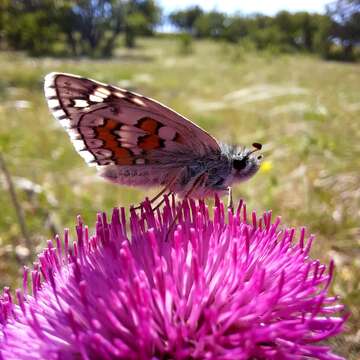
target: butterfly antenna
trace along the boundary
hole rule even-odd
[[[253,143],[252,145],[255,149],[249,152],[248,157],[251,154],[261,150],[262,148],[262,144],[260,143]]]

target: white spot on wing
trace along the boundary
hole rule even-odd
[[[122,147],[127,148],[133,148],[137,146],[137,144],[135,143],[128,143],[122,142],[121,145]]]
[[[99,87],[95,90],[94,95],[105,98],[109,96],[111,93],[111,91],[107,89],[102,87]]]
[[[76,150],[80,152],[81,151],[86,149],[86,147],[83,140],[72,140],[72,142]]]
[[[45,89],[50,88],[54,85],[54,78],[56,75],[56,73],[48,73],[50,74],[46,75],[45,79],[44,84]],[[47,89],[50,90],[52,89]]]
[[[122,130],[121,130],[117,132],[120,136],[120,140],[122,144],[127,143],[135,145],[138,143],[138,139],[142,134],[130,132],[122,132]]]
[[[85,151],[80,151],[79,153],[84,160],[88,163],[90,163],[94,161],[95,161],[95,157],[88,151],[84,150]]]
[[[133,98],[132,101],[138,105],[141,106],[146,106],[146,104],[139,98]]]
[[[70,129],[68,132],[68,133],[70,137],[70,139],[74,140],[78,140],[81,139],[81,134],[75,129]]]
[[[54,111],[53,114],[56,118],[58,118],[66,115],[64,111],[62,110],[56,110],[58,111]]]
[[[45,86],[45,95],[46,97],[50,97],[57,96],[56,90],[54,88],[50,88]]]
[[[120,92],[114,92],[114,95],[120,98],[125,98],[126,96],[126,95]]]
[[[122,125],[120,130],[116,131],[114,131],[120,135],[123,133],[132,133],[140,135],[144,135],[148,133],[142,129],[138,128],[134,126],[126,125]]]
[[[50,108],[54,108],[60,105],[60,102],[56,99],[50,99],[52,100],[48,100],[48,105]]]
[[[70,119],[66,118],[65,119],[59,120],[59,122],[64,128],[68,129],[72,127],[72,124]]]
[[[104,100],[103,98],[92,94],[92,95],[89,96],[89,100],[93,102],[103,102]]]
[[[89,106],[89,104],[86,100],[80,99],[74,99],[74,107],[80,108],[84,108]]]

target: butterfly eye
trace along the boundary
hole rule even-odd
[[[247,159],[245,156],[244,158],[240,160],[238,159],[234,159],[233,161],[233,165],[234,169],[238,170],[242,170],[246,167],[247,163]]]

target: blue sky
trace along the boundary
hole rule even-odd
[[[323,13],[325,10],[325,5],[333,1],[331,0],[255,0],[249,0],[245,1],[237,0],[201,0],[197,1],[191,0],[158,0],[158,1],[165,11],[166,14],[174,10],[185,8],[192,5],[198,5],[207,10],[211,10],[215,9],[221,11],[229,13],[240,12],[246,14],[257,12],[265,14],[272,15],[281,10],[286,10],[294,12],[297,11],[305,11]]]

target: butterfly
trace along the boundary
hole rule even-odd
[[[44,90],[49,108],[53,115],[67,131],[75,148],[90,166],[97,166],[101,176],[115,183],[133,186],[161,186],[162,190],[152,201],[156,200],[164,193],[175,193],[182,197],[204,198],[213,194],[226,192],[235,183],[245,181],[254,175],[259,169],[262,156],[255,153],[263,147],[260,143],[253,143],[254,149],[226,145],[221,143],[197,125],[171,109],[152,99],[118,87],[78,76],[64,73],[50,73],[45,78]]]

